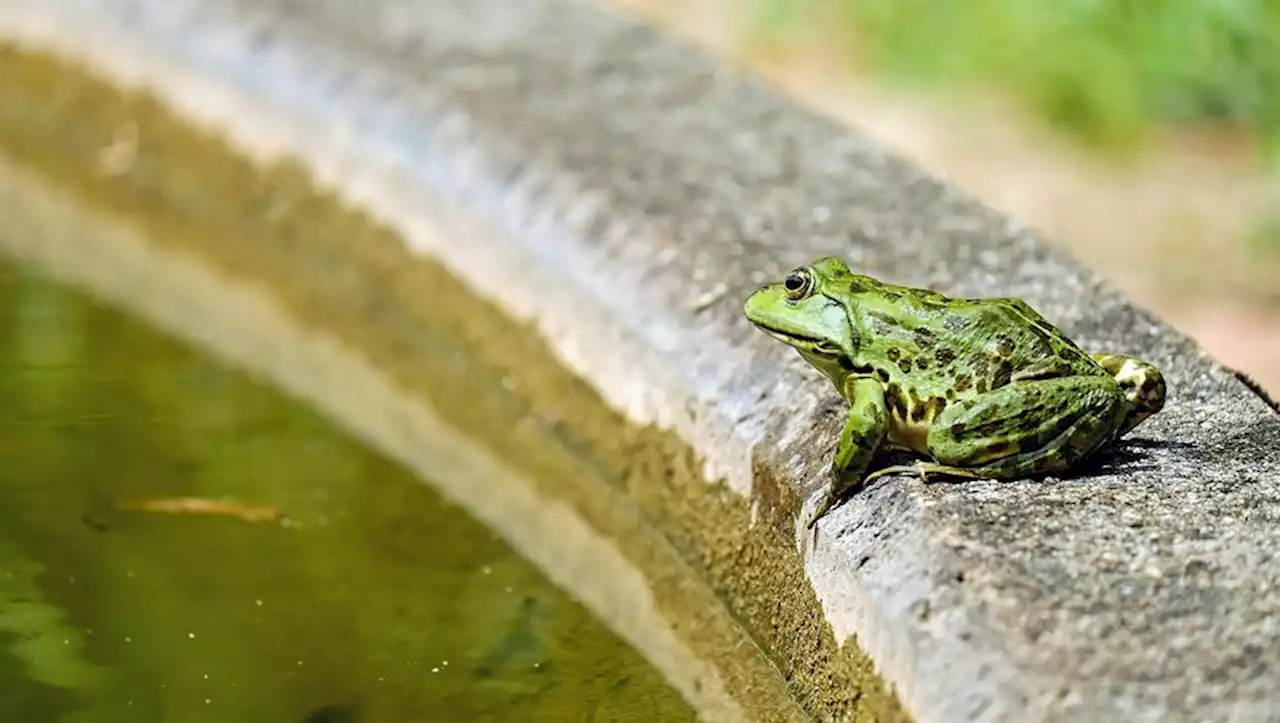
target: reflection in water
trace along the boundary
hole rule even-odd
[[[378,721],[681,721],[694,717],[687,706],[641,658],[484,528],[391,462],[342,436],[317,415],[247,377],[75,292],[0,263],[0,658],[0,720],[367,723]],[[124,501],[180,497],[226,500],[282,510],[289,524],[122,509]]]

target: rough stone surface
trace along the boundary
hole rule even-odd
[[[1280,720],[1280,563],[1274,551],[1280,519],[1280,415],[1189,341],[1141,310],[1043,239],[879,148],[872,140],[823,120],[681,44],[587,6],[553,0],[384,1],[12,0],[0,23],[46,40],[60,22],[90,36],[112,34],[248,96],[321,135],[330,133],[430,195],[488,219],[525,272],[513,277],[500,249],[435,249],[487,294],[538,320],[570,361],[621,407],[681,430],[745,493],[750,452],[806,492],[818,485],[840,421],[834,393],[786,349],[747,327],[740,302],[754,286],[816,256],[838,254],[866,272],[959,295],[1021,295],[1088,348],[1138,353],[1166,370],[1170,403],[1099,467],[1070,479],[1049,482],[936,484],[894,478],[831,513],[806,558],[809,575],[838,634],[858,638],[919,720]],[[312,161],[304,143],[277,145]]]

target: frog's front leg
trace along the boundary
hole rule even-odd
[[[1148,417],[1162,409],[1164,405],[1166,394],[1166,385],[1162,375],[1157,367],[1139,358],[1113,353],[1100,352],[1090,354],[1118,383],[1126,400],[1126,409],[1125,418],[1118,431],[1117,438],[1126,434]]]
[[[828,512],[854,487],[861,484],[866,470],[885,437],[889,426],[883,388],[878,379],[851,377],[844,382],[844,395],[850,405],[849,416],[842,430],[832,463],[832,478],[819,505],[806,523],[806,528],[812,528],[822,516]]]

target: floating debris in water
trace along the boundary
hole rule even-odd
[[[284,520],[284,516],[277,508],[254,506],[234,501],[187,497],[122,502],[118,505],[121,509],[171,514],[199,514],[231,516],[247,522],[260,523],[276,523]]]

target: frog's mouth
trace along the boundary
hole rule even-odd
[[[838,357],[842,352],[837,346],[826,340],[794,333],[780,331],[757,325],[758,328],[775,339],[809,353],[826,357]]]

